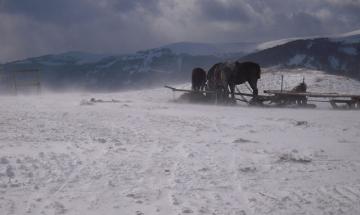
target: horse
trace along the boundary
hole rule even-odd
[[[203,90],[205,88],[206,82],[206,71],[201,68],[194,68],[192,71],[192,90],[196,91]]]
[[[206,77],[207,81],[207,86],[209,90],[215,90],[222,87],[221,80],[221,72],[220,72],[225,66],[225,64],[220,62],[221,63],[214,64],[209,70]]]
[[[250,62],[245,62],[241,63],[237,61],[233,63],[218,63],[214,65],[210,69],[208,73],[207,78],[209,90],[223,90],[227,97],[229,93],[229,87],[230,89],[231,96],[234,100],[234,97],[235,86],[243,83],[248,82],[253,91],[254,98],[258,96],[257,82],[261,75],[261,69],[258,63]]]

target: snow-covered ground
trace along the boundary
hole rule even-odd
[[[243,105],[233,106],[182,104],[171,102],[174,95],[168,89],[160,88],[108,94],[71,93],[63,94],[44,94],[37,96],[0,97],[0,214],[123,214],[127,215],[180,214],[217,214],[221,215],[270,214],[360,214],[360,111],[347,111],[331,110],[327,105],[315,109],[258,108]],[[324,74],[320,72],[299,70],[300,75],[284,71],[286,88],[301,81],[304,74],[310,91],[338,91],[360,93],[360,83],[352,80]],[[263,74],[260,89],[279,89],[280,75],[270,69]],[[116,102],[88,102],[92,98]]]

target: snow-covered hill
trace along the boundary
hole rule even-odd
[[[294,40],[286,43],[279,42],[277,46],[260,51],[240,58],[241,61],[248,60],[258,62],[265,67],[280,65],[286,67],[299,67],[317,69],[323,70],[335,74],[340,74],[360,79],[360,31],[356,31],[345,34],[338,35],[327,38],[321,38],[319,37]],[[269,43],[272,46],[277,43]]]
[[[239,56],[248,54],[267,49],[282,45],[295,40],[303,39],[305,38],[284,38],[284,39],[262,42],[249,42],[227,43],[205,43],[183,42],[175,43],[164,46],[163,48],[167,48],[171,50],[175,53],[181,54],[198,55],[207,55],[226,56],[231,54]]]
[[[54,55],[48,55],[7,63],[0,66],[5,71],[0,74],[0,85],[5,86],[4,82],[12,83],[15,81],[7,81],[13,77],[11,72],[24,69],[40,69],[42,86],[53,89],[76,88],[95,90],[115,90],[129,88],[147,87],[162,84],[168,81],[189,81],[191,70],[196,67],[210,68],[213,64],[223,61],[240,59],[241,61],[250,60],[260,63],[262,67],[280,66],[291,67],[302,67],[321,70],[360,79],[360,35],[359,30],[345,34],[332,36],[328,38],[315,37],[311,38],[290,38],[262,43],[190,43],[186,42],[171,44],[163,47],[138,52],[134,54],[122,55],[115,55],[95,54],[79,52],[71,52]]]
[[[351,44],[358,43],[360,42],[360,30],[356,30],[354,31],[342,34],[332,35],[324,35],[320,36],[304,37],[284,38],[282,39],[264,42],[258,43],[254,43],[255,46],[252,47],[252,51],[249,52],[252,52],[261,51],[266,49],[273,48],[277,46],[279,46],[298,40],[311,40],[324,38],[328,38],[332,41],[343,43]]]
[[[0,114],[0,214],[24,214],[35,215],[61,214],[65,215],[92,214],[168,215],[173,214],[274,214],[358,214],[360,210],[360,162],[359,158],[360,118],[358,111],[335,111],[325,107],[317,109],[254,108],[243,105],[227,106],[180,104],[172,102],[173,94],[165,88],[106,94],[79,93],[63,94],[44,94],[37,96],[1,97]],[[359,82],[314,71],[283,71],[287,84],[297,83],[304,74],[312,91],[331,90],[328,84],[337,89],[351,90],[358,93],[360,89]],[[262,83],[260,89],[277,87],[275,80],[280,80],[280,74],[266,69],[261,80],[271,83]],[[91,97],[98,102],[90,102]]]
[[[163,48],[167,48],[171,50],[175,53],[181,54],[198,55],[210,55],[221,56],[233,54],[239,56],[250,53],[256,50],[258,43],[252,42],[227,43],[204,43],[184,42],[178,42],[180,43],[175,43],[164,46]]]
[[[338,35],[330,37],[331,38],[335,41],[351,44],[356,43],[360,43],[360,29],[355,31],[354,31],[343,34]]]
[[[72,88],[96,90],[115,90],[132,87],[148,87],[154,85],[159,85],[169,80],[176,81],[189,79],[191,72],[194,67],[199,67],[208,68],[215,63],[224,60],[224,57],[214,56],[194,56],[186,54],[178,54],[166,48],[160,48],[137,52],[134,54],[115,56],[110,56],[73,52],[56,55],[49,55],[8,63],[3,66],[6,75],[11,78],[14,76],[10,72],[24,69],[35,68],[40,70],[41,84],[47,88],[56,89]]]
[[[77,51],[70,51],[72,52],[68,52],[59,54],[46,55],[38,57],[21,60],[13,62],[15,64],[27,64],[36,63],[44,65],[52,66],[56,66],[70,64],[75,64],[79,65],[83,64],[96,63],[103,59],[111,56],[112,55],[90,53]]]

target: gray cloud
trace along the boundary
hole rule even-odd
[[[120,12],[122,12],[127,13],[127,12],[139,9],[144,10],[150,11],[150,12],[155,14],[157,13],[161,13],[161,10],[159,10],[159,1],[155,0],[135,0],[131,1],[127,0],[112,0],[110,4],[110,5],[114,6],[114,8]]]
[[[244,23],[251,22],[252,14],[251,15],[251,10],[249,10],[249,5],[242,2],[236,1],[226,1],[228,2],[220,1],[208,0],[204,0],[202,1],[198,1],[197,3],[198,5],[201,9],[201,13],[203,13],[205,19],[203,20],[208,21],[231,22],[237,22]]]
[[[257,41],[277,39],[289,37],[332,34],[346,32],[360,28],[360,1],[354,0],[294,0],[290,1],[276,0],[60,0],[0,0],[0,62],[50,53],[57,53],[72,50],[77,50],[108,53],[124,53],[157,46],[172,42],[185,41],[216,42]]]
[[[94,19],[98,14],[93,14],[98,11],[95,5],[90,4],[85,0],[33,0],[2,0],[0,12],[13,15],[24,16],[30,19],[33,19],[39,22],[47,22],[57,24],[69,24],[79,22],[83,22],[90,19]]]

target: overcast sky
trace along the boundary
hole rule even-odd
[[[52,53],[59,53],[73,50],[103,53],[126,53],[159,46],[169,43],[183,41],[206,42],[227,42],[264,41],[284,38],[316,35],[337,34],[360,29],[360,0],[0,0],[0,62]]]

